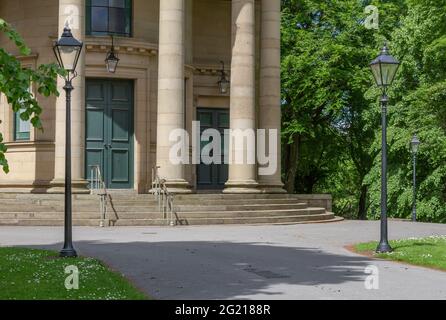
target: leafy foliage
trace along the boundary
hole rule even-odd
[[[284,162],[288,192],[325,192],[334,194],[336,213],[352,218],[378,218],[380,198],[381,135],[379,98],[380,92],[374,85],[368,65],[377,54],[384,40],[388,41],[393,54],[403,63],[390,93],[391,103],[389,114],[389,185],[389,212],[392,217],[408,218],[411,212],[412,200],[412,158],[409,148],[409,142],[413,134],[417,133],[423,143],[418,156],[419,179],[418,212],[422,221],[446,222],[446,109],[444,105],[446,82],[446,0],[437,1],[429,0],[364,1],[350,0],[334,1],[308,0],[284,0],[282,20],[282,83]],[[379,8],[379,30],[369,30],[363,26],[366,15],[364,9],[369,3]]]
[[[23,68],[19,60],[14,56],[2,48],[0,48],[0,92],[5,95],[7,101],[11,106],[14,112],[21,112],[19,117],[23,120],[29,120],[34,127],[38,128],[42,128],[40,117],[42,110],[35,96],[29,90],[31,83],[36,87],[38,94],[47,97],[51,95],[58,95],[56,78],[58,74],[64,75],[64,71],[59,68],[56,64],[41,65],[35,70],[27,68]],[[16,46],[19,50],[21,55],[28,56],[31,54],[31,50],[27,47],[23,39],[7,22],[0,18],[0,32],[3,32]],[[6,173],[9,171],[8,163],[5,154],[7,149],[3,141],[3,137],[0,132],[0,165]]]
[[[407,16],[402,20],[402,26],[394,31],[392,36],[394,40],[395,54],[399,56],[402,62],[401,69],[392,94],[395,106],[390,110],[389,131],[390,148],[389,153],[389,208],[391,215],[395,217],[406,218],[410,215],[412,204],[412,166],[409,142],[413,134],[417,134],[422,142],[418,156],[417,177],[419,186],[418,193],[418,217],[422,221],[446,222],[446,108],[444,102],[446,98],[446,1],[408,1],[409,8]],[[379,194],[378,171],[379,163],[377,160],[368,178],[373,188],[372,198],[376,204]],[[378,142],[373,148],[378,149]]]

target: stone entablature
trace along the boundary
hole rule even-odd
[[[118,54],[131,54],[152,56],[156,56],[158,53],[158,45],[154,43],[150,43],[146,41],[140,39],[128,38],[119,38],[119,44],[115,45],[115,49]],[[97,52],[105,54],[110,50],[111,46],[109,37],[97,37],[87,36],[85,39],[85,47],[87,52]]]

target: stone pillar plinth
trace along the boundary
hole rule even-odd
[[[247,136],[249,136],[249,130],[255,134],[256,123],[255,112],[255,0],[232,0],[232,45],[231,80],[230,107],[230,128],[233,130],[245,130]],[[229,167],[229,178],[224,193],[259,193],[257,179],[257,165],[248,160],[248,154],[255,150],[255,138],[252,146],[252,138],[249,144],[246,138],[243,144],[230,148],[229,153],[230,162]],[[243,155],[243,162],[236,161],[237,155]],[[239,134],[240,138],[244,134]]]
[[[73,87],[71,105],[71,124],[72,140],[71,144],[72,164],[72,183],[73,193],[88,192],[84,172],[85,168],[85,55],[86,49],[84,47],[80,56],[76,70],[78,75],[73,81]],[[65,157],[66,95],[63,89],[65,82],[60,76],[58,79],[58,91],[61,93],[56,102],[56,123],[55,146],[55,173],[53,182],[51,192],[63,192],[65,172]],[[80,41],[84,42],[85,38],[85,0],[59,0],[59,17],[58,38],[60,37],[67,21],[71,29],[73,36]]]
[[[259,129],[266,129],[268,138],[268,130],[277,130],[277,141],[267,141],[267,146],[276,143],[277,149],[276,155],[270,155],[277,159],[277,169],[273,175],[259,175],[259,187],[262,192],[269,193],[285,193],[281,177],[281,102],[280,55],[281,0],[262,0],[261,7],[261,29],[260,70],[259,114]]]
[[[185,36],[184,32],[185,24],[185,0],[161,0],[160,5],[159,40],[158,94],[157,142],[156,162],[159,167],[159,174],[160,178],[165,179],[169,190],[174,193],[187,193],[191,192],[189,185],[185,178],[185,171],[184,164],[176,164],[172,162],[169,156],[172,147],[178,143],[177,141],[169,141],[169,136],[174,130],[185,128],[185,100],[184,96],[185,84],[184,68],[185,56]]]

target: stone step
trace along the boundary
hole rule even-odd
[[[14,200],[12,201],[4,202],[0,201],[0,211],[5,207],[16,207],[29,208],[29,206],[38,206],[50,208],[64,208],[64,200],[52,200],[30,201],[22,201]],[[91,208],[99,208],[100,201],[98,197],[94,200],[87,200],[89,201],[81,200],[76,200],[72,201],[72,207]],[[118,205],[123,207],[134,206],[152,206],[154,207],[158,205],[158,201],[146,201],[134,202],[128,201],[130,202],[121,203],[113,202],[113,205]]]
[[[325,196],[317,196],[316,202],[311,196],[278,194],[194,194],[192,195],[176,195],[174,203],[175,209],[175,218],[179,224],[189,225],[220,224],[254,224],[297,223],[325,221],[333,221],[334,215],[323,208]],[[63,225],[64,212],[64,194],[0,194],[0,225],[28,225],[32,226]],[[114,191],[107,203],[107,219],[118,225],[167,225],[168,221],[159,210],[158,202],[153,195],[139,195],[135,193]],[[100,221],[100,198],[96,195],[73,195],[73,225],[90,226],[98,226]],[[312,204],[310,208],[308,203]]]
[[[42,212],[64,212],[64,205],[56,206],[40,206],[36,205],[31,207],[23,205],[12,205],[10,206],[0,206],[0,216],[2,213],[21,212],[33,213]],[[152,206],[128,206],[112,207],[108,206],[107,209],[112,212],[114,211],[119,212],[158,212],[159,210],[157,204]],[[72,210],[74,212],[85,212],[96,213],[100,212],[99,202],[94,205],[73,205]]]
[[[285,204],[237,205],[217,205],[213,206],[199,205],[175,205],[175,212],[179,213],[196,212],[214,212],[237,211],[243,212],[246,211],[267,210],[271,211],[276,210],[284,210],[291,209],[295,210],[304,209],[308,207],[306,204],[296,203],[298,204]],[[23,205],[0,206],[0,217],[4,217],[5,214],[24,213],[28,214],[51,213],[64,212],[64,206],[43,206],[35,205],[31,207]],[[156,204],[155,206],[108,206],[107,208],[108,212],[120,214],[133,213],[150,213],[159,212],[159,208]],[[86,206],[73,205],[72,211],[82,213],[100,214],[99,202],[93,206]]]
[[[296,210],[308,208],[307,204],[300,203],[286,204],[272,204],[267,203],[263,204],[257,205],[252,204],[232,205],[193,205],[184,205],[182,204],[174,205],[175,211],[177,213],[206,212],[218,213],[229,211],[237,211],[239,212],[264,210],[268,211],[279,210]],[[110,212],[114,212],[124,214],[138,212],[159,212],[159,206],[113,206],[113,208],[108,205],[107,209]],[[77,207],[77,211],[92,211],[90,210],[85,210],[81,207]]]
[[[325,222],[333,222],[340,221],[343,219],[335,217],[333,213],[324,213],[315,215],[279,216],[269,217],[271,216],[226,218],[195,218],[183,219],[177,222],[177,225],[194,225],[247,224],[295,224],[302,223]],[[60,218],[46,219],[24,218],[22,219],[0,219],[0,226],[63,226],[64,220]],[[122,219],[117,221],[112,225],[117,226],[159,226],[168,225],[168,220],[156,218],[154,219]],[[73,226],[99,226],[101,219],[73,219]]]
[[[286,194],[228,194],[224,194],[220,193],[218,194],[202,194],[180,195],[175,195],[175,200],[179,200],[196,199],[200,200],[209,199],[215,200],[228,199],[236,200],[241,199],[289,199],[298,198],[298,195]]]
[[[50,206],[63,205],[64,203],[64,199],[42,199],[31,198],[27,199],[0,199],[0,207],[8,205],[29,205],[29,204]],[[174,203],[179,204],[221,204],[232,203],[236,200],[230,198],[216,199],[211,199],[184,198],[180,199],[174,199]],[[277,199],[236,199],[237,203],[241,204],[258,203],[278,203],[276,204],[285,203],[301,203],[306,202],[293,198],[279,198]],[[150,205],[154,205],[159,202],[153,197],[140,200],[117,199],[107,200],[115,205],[120,205],[124,206],[133,205],[137,206]],[[93,197],[95,198],[81,199],[73,199],[72,201],[73,205],[97,205],[99,201],[99,197]]]
[[[178,212],[174,215],[179,219],[200,218],[213,218],[217,217],[222,218],[252,217],[261,216],[288,216],[303,215],[320,214],[325,213],[325,208],[307,208],[305,209],[289,209],[275,210],[271,209],[232,211],[202,211]],[[0,219],[55,219],[64,217],[64,211],[34,212],[0,212]],[[122,212],[117,214],[117,219],[146,219],[163,218],[163,213],[155,211],[148,212]],[[100,212],[85,212],[73,211],[73,219],[96,219],[100,218]],[[108,212],[106,216],[110,219],[115,219],[116,217],[113,212]]]
[[[40,194],[18,193],[0,193],[0,203],[4,200],[26,200],[24,201],[33,200],[64,200],[64,194]],[[72,200],[80,200],[97,199],[98,195],[84,194],[76,194],[72,195]],[[140,195],[146,197],[149,195]]]
[[[294,195],[284,194],[225,194],[219,193],[217,194],[200,194],[174,195],[176,199],[260,199],[294,198]],[[24,194],[4,193],[0,193],[0,199],[42,200],[64,200],[64,194]],[[130,194],[125,193],[121,194],[110,194],[110,198],[118,200],[144,200],[155,196],[151,194]],[[74,194],[72,196],[73,200],[81,200],[96,199],[98,195],[86,194]]]
[[[28,210],[31,204],[33,208],[43,208],[34,210],[48,210],[59,210],[64,208],[64,201],[54,200],[30,200],[29,202],[14,200],[9,200],[0,202],[0,212],[4,211],[19,210]],[[235,202],[239,205],[307,205],[304,203],[295,199],[249,199],[247,200],[238,200]],[[234,204],[234,200],[226,199],[224,200],[216,200],[200,201],[192,200],[174,201],[175,207],[191,206],[226,206]],[[111,206],[118,209],[131,207],[140,208],[145,207],[154,208],[158,208],[158,202],[154,200],[148,200],[146,201],[108,201],[108,205],[111,209]],[[73,209],[79,208],[81,210],[98,210],[99,206],[99,200],[98,198],[94,200],[73,200]]]
[[[58,218],[50,219],[51,218],[46,219],[24,218],[22,219],[0,219],[0,226],[38,226],[36,227],[45,226],[64,226],[64,220]],[[100,219],[73,219],[73,226],[85,226],[96,227],[100,225]]]
[[[243,199],[293,199],[300,198],[300,195],[284,194],[224,194],[220,193],[218,194],[189,194],[187,195],[181,194],[174,195],[175,201],[190,200],[194,201],[199,200],[221,200],[228,199],[232,200]],[[150,194],[128,195],[116,195],[111,195],[111,199],[119,201],[124,200],[129,200],[133,201],[138,200],[154,199],[154,195]]]
[[[307,205],[306,201],[299,201],[296,199],[275,199],[271,200],[261,199],[252,199],[238,200],[236,201],[228,199],[222,200],[179,200],[175,199],[174,202],[175,207],[192,206],[209,206],[207,207],[216,206],[225,206],[237,204],[238,205],[300,205]],[[147,201],[143,202],[139,201],[116,201],[115,199],[112,203],[114,207],[126,207],[133,206],[137,207],[146,206],[158,206],[158,202],[154,201]]]
[[[314,215],[282,216],[268,217],[269,216],[249,217],[227,218],[198,218],[184,219],[177,222],[177,225],[219,225],[242,224],[292,224],[313,222],[330,221],[336,219],[333,213],[324,213],[326,214]],[[123,219],[116,222],[115,226],[146,226],[155,225],[160,222],[150,219]]]
[[[298,209],[276,210],[256,210],[234,211],[228,211],[206,212],[180,212],[175,215],[178,219],[212,218],[238,218],[261,217],[292,216],[309,215],[313,215],[324,214],[326,211],[322,208],[308,208],[306,209]]]
[[[186,195],[182,194],[175,195],[175,199],[183,200],[184,199],[198,199],[202,200],[207,199],[281,199],[300,199],[310,197],[311,199],[312,195],[286,194],[228,194],[217,193],[215,194],[190,194]],[[64,200],[64,194],[37,194],[19,193],[21,194],[13,193],[0,193],[0,201],[4,199],[39,200]],[[111,194],[110,197],[116,200],[143,200],[155,197],[151,194],[118,193],[116,194]],[[71,197],[75,200],[86,200],[97,199],[98,195],[86,194],[75,194]]]
[[[175,205],[175,212],[186,212],[209,211],[240,211],[263,210],[273,210],[296,209],[303,209],[307,208],[307,204],[302,203],[282,204],[275,204],[265,203],[263,204],[235,204],[227,205],[229,204],[221,205],[203,205],[199,204],[195,205],[187,205],[179,204]]]

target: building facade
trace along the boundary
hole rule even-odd
[[[23,37],[33,53],[28,57],[19,57],[24,67],[35,68],[40,64],[55,62],[52,46],[68,22],[75,37],[85,44],[79,62],[72,97],[72,170],[74,192],[87,192],[91,165],[100,165],[108,188],[136,190],[139,194],[150,191],[152,180],[152,168],[159,166],[159,174],[173,191],[186,193],[201,190],[232,193],[283,193],[280,166],[280,0],[7,0],[1,0],[0,5],[0,17],[12,24]],[[58,193],[63,191],[65,138],[65,95],[63,89],[63,79],[58,79],[59,97],[44,98],[35,93],[43,109],[42,122],[44,130],[37,130],[21,119],[7,106],[4,97],[0,96],[0,128],[8,147],[7,157],[10,164],[10,174],[0,173],[0,192]],[[183,128],[192,135],[194,121],[200,121],[200,130],[213,128],[223,133],[225,129],[278,129],[277,169],[273,175],[258,175],[259,164],[175,164],[168,158],[175,142],[168,139],[172,130]],[[120,60],[116,73],[108,73],[104,60],[112,45],[111,34]],[[225,93],[219,87],[223,61],[231,88]],[[1,35],[0,46],[17,55],[14,45]]]

